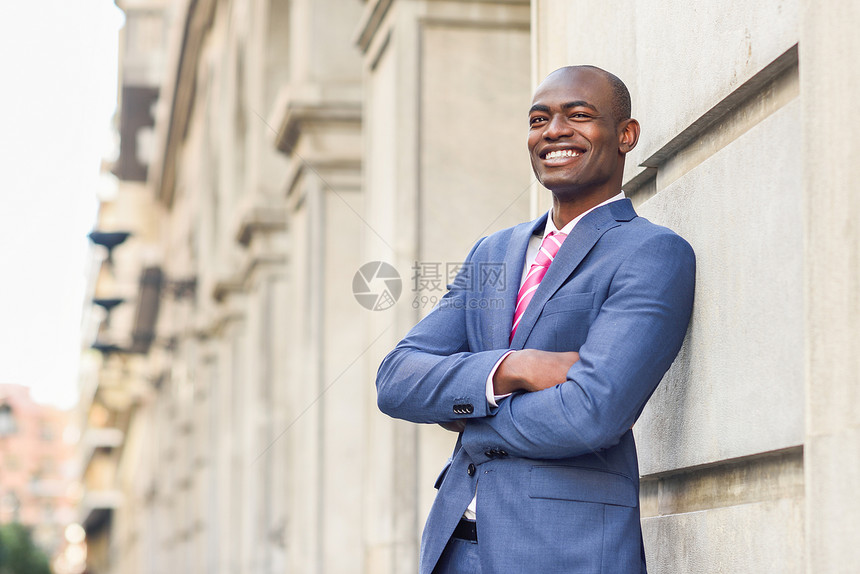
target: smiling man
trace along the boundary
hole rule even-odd
[[[680,349],[692,311],[695,265],[692,248],[676,234],[638,216],[621,189],[625,157],[638,141],[640,126],[630,115],[630,93],[617,77],[591,65],[557,69],[537,88],[528,117],[528,148],[533,169],[540,182],[552,193],[553,208],[538,219],[485,237],[472,248],[463,269],[478,270],[481,264],[504,264],[508,277],[504,308],[479,305],[482,299],[498,297],[497,285],[482,285],[461,273],[437,307],[415,326],[383,361],[377,377],[378,407],[391,416],[419,423],[437,423],[459,434],[452,455],[435,484],[439,490],[422,536],[420,573],[590,573],[625,574],[646,572],[639,517],[637,460],[632,425]]]

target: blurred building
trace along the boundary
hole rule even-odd
[[[34,402],[27,387],[11,384],[0,384],[0,524],[18,522],[32,529],[34,542],[51,558],[64,547],[64,529],[75,521],[78,492],[75,488],[75,434],[71,413]]]
[[[90,235],[92,245],[87,307],[83,322],[85,350],[82,357],[79,410],[82,429],[79,447],[82,493],[78,516],[86,534],[87,574],[171,571],[147,569],[123,570],[123,561],[138,560],[138,556],[129,557],[129,541],[122,538],[120,513],[134,510],[133,502],[143,486],[129,485],[120,471],[133,472],[136,461],[127,453],[133,446],[129,434],[140,408],[153,398],[154,385],[148,376],[146,355],[152,347],[162,278],[156,206],[146,182],[153,145],[155,109],[165,65],[168,22],[171,14],[163,0],[129,1],[116,3],[125,13],[125,24],[120,34],[118,110],[115,120],[120,143],[118,158],[106,169],[117,179],[113,190],[102,196],[95,229]]]
[[[641,457],[643,526],[651,572],[848,572],[858,558],[860,455],[857,390],[860,307],[857,297],[859,228],[851,222],[860,201],[850,190],[860,174],[850,133],[857,121],[850,106],[859,90],[855,4],[788,0],[706,3],[627,1],[595,5],[561,0],[125,0],[120,79],[118,190],[102,203],[95,242],[90,321],[82,387],[84,520],[92,573],[415,572],[422,523],[433,499],[433,480],[453,445],[452,433],[386,419],[375,407],[374,377],[379,360],[443,293],[449,275],[477,238],[539,214],[550,206],[548,193],[533,182],[525,151],[526,114],[533,86],[552,69],[571,63],[593,63],[617,73],[630,87],[643,134],[627,163],[624,188],[642,215],[680,231],[698,255],[697,305],[686,345],[636,427]],[[379,276],[374,260],[393,264],[402,282]]]

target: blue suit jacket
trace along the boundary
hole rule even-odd
[[[527,572],[624,574],[645,572],[638,506],[638,465],[631,427],[679,350],[688,325],[693,303],[695,260],[690,245],[673,232],[637,216],[628,199],[594,209],[580,221],[563,244],[525,312],[512,343],[508,341],[529,237],[544,228],[546,216],[488,236],[474,246],[464,267],[439,305],[414,327],[381,364],[377,377],[378,407],[390,416],[424,424],[466,420],[450,460],[437,481],[438,493],[423,533],[419,572],[429,574],[476,490],[480,563],[485,573]],[[485,397],[485,382],[493,366],[508,349],[578,350],[581,359],[569,370],[566,382],[539,392],[513,394],[491,409]],[[501,265],[506,271],[504,288],[480,275]]]

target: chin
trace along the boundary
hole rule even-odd
[[[551,178],[540,182],[544,187],[560,198],[574,197],[580,193],[582,186],[574,182],[566,181]]]
[[[589,184],[581,182],[582,178],[579,173],[561,172],[560,170],[555,172],[544,172],[537,177],[544,187],[554,192],[564,192],[565,190],[574,192]]]

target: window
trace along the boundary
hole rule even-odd
[[[15,434],[18,430],[12,407],[8,403],[0,404],[0,438],[10,435]]]
[[[46,442],[50,442],[54,440],[55,434],[52,425],[47,421],[42,421],[40,424],[40,439]]]

